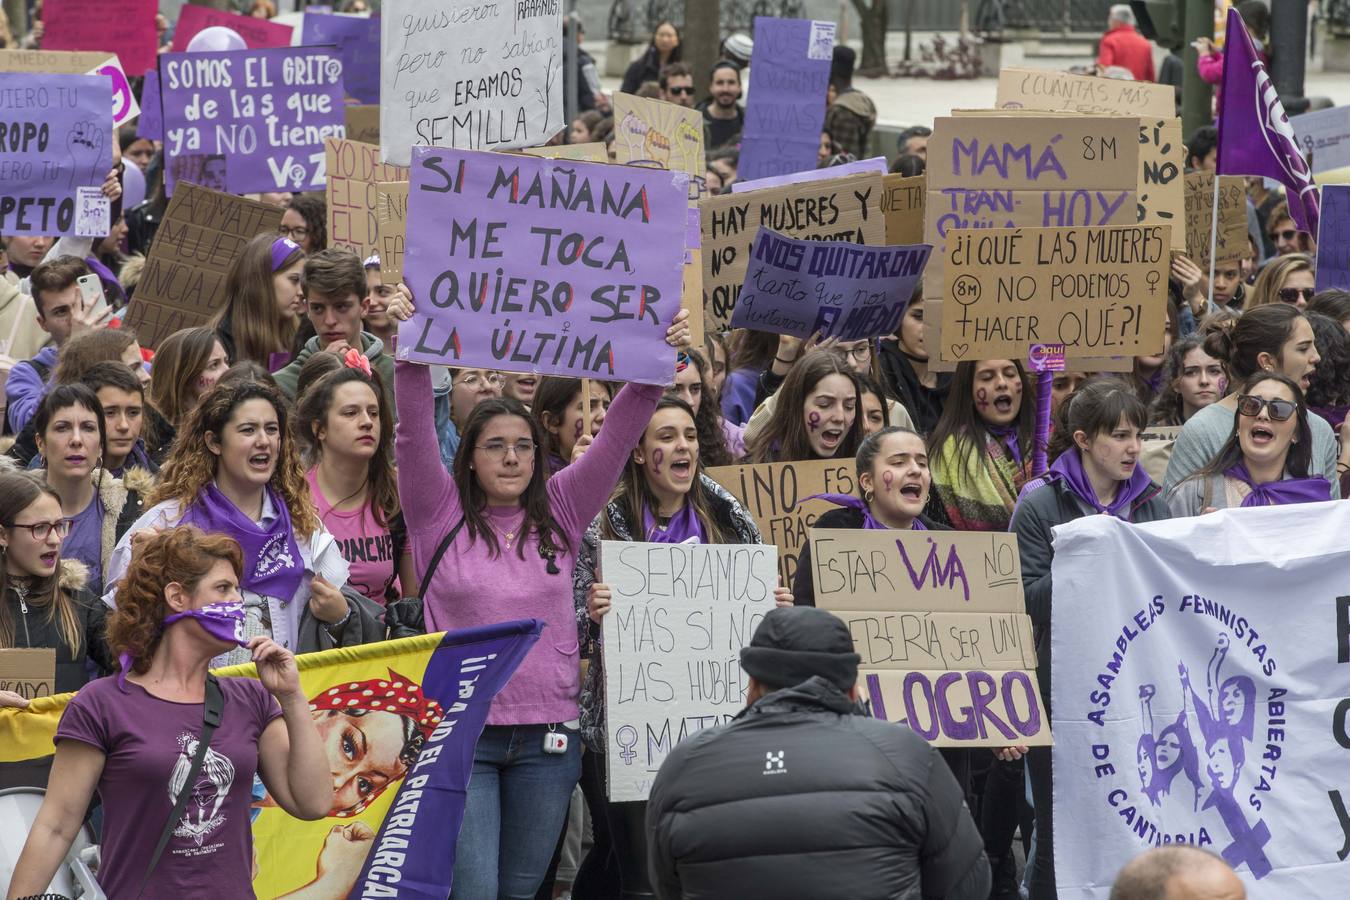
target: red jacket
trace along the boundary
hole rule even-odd
[[[1131,72],[1135,80],[1151,82],[1155,80],[1155,70],[1153,61],[1152,44],[1131,26],[1121,23],[1112,28],[1101,40],[1097,62],[1101,67],[1116,66],[1124,68]]]

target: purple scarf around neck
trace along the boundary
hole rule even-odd
[[[243,551],[244,561],[241,588],[286,602],[292,600],[300,585],[305,568],[293,531],[288,508],[270,485],[265,488],[269,499],[278,514],[269,526],[261,526],[238,509],[212,482],[187,509],[180,524],[193,524],[205,531],[225,534],[238,541]]]
[[[886,530],[891,528],[874,517],[868,504],[861,499],[852,495],[831,493],[821,493],[804,498],[804,501],[818,499],[827,501],[842,507],[851,508],[861,511],[863,518],[863,529],[868,530]],[[928,530],[916,515],[911,524],[910,530]]]
[[[1006,447],[1014,460],[1017,466],[1021,466],[1023,462],[1017,425],[997,426],[986,424],[985,428],[989,435]]]
[[[647,542],[677,544],[696,537],[699,544],[707,543],[707,538],[703,526],[695,512],[692,504],[686,501],[681,510],[672,517],[664,528],[658,525],[649,507],[643,504],[643,540]]]
[[[1134,501],[1148,489],[1152,482],[1142,465],[1137,464],[1131,477],[1118,483],[1115,499],[1106,505],[1102,505],[1083,466],[1079,450],[1072,447],[1060,455],[1049,468],[1049,477],[1060,479],[1081,500],[1099,513],[1105,513],[1128,521],[1130,508]]]
[[[1271,506],[1324,501],[1331,499],[1329,482],[1322,476],[1291,478],[1265,483],[1256,483],[1243,461],[1224,471],[1225,476],[1241,481],[1251,487],[1251,492],[1242,500],[1241,507]]]

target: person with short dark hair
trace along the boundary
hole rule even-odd
[[[984,900],[990,889],[990,874],[980,837],[957,783],[940,754],[910,730],[859,712],[858,661],[847,625],[833,614],[810,607],[770,609],[739,658],[748,677],[747,708],[729,724],[699,731],[676,745],[658,771],[648,801],[649,870],[657,898],[828,897],[866,898],[913,897]]]
[[[1214,172],[1217,166],[1218,132],[1213,125],[1205,125],[1195,129],[1185,143],[1187,153],[1185,168],[1187,172],[1200,171]]]
[[[83,260],[75,256],[62,256],[41,263],[33,270],[30,282],[39,327],[51,337],[52,343],[42,348],[31,358],[15,365],[5,383],[9,428],[14,433],[21,432],[35,412],[46,390],[61,349],[73,334],[89,329],[92,325],[82,297],[78,279],[91,274],[91,270]]]
[[[705,150],[710,154],[715,150],[738,143],[744,124],[744,110],[739,102],[742,92],[740,68],[730,61],[724,60],[715,63],[710,73],[709,97],[696,107],[704,114]]]
[[[897,138],[898,151],[901,156],[908,155],[916,156],[926,161],[928,140],[932,134],[932,128],[921,125],[914,125],[900,132]]]
[[[848,45],[836,44],[834,48],[829,83],[833,96],[825,117],[824,128],[831,136],[838,153],[850,154],[859,159],[866,157],[872,130],[877,120],[876,106],[869,96],[853,87],[852,82],[857,53]]]
[[[661,99],[674,104],[693,109],[695,88],[692,68],[685,62],[674,62],[662,67],[658,79],[662,94]]]
[[[925,174],[926,169],[926,162],[924,158],[913,154],[906,154],[897,157],[890,167],[890,174],[898,174],[904,177],[914,177]]]
[[[1188,844],[1175,844],[1153,848],[1139,854],[1121,869],[1110,892],[1109,900],[1246,900],[1245,887],[1227,863],[1214,853]]]
[[[278,230],[280,234],[292,240],[299,245],[306,254],[313,254],[328,247],[326,198],[321,194],[296,194],[291,200],[284,213]]]

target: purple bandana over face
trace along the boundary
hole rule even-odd
[[[278,514],[269,526],[262,526],[245,515],[219,491],[215,484],[209,484],[182,517],[182,523],[196,525],[204,531],[223,533],[239,541],[245,559],[240,587],[254,593],[288,602],[295,596],[304,573],[304,566],[286,505],[270,486],[266,487],[269,500]]]
[[[207,605],[199,609],[190,609],[170,615],[164,619],[162,624],[165,629],[178,621],[189,618],[195,619],[210,636],[220,641],[246,647],[245,628],[245,611],[242,602],[223,602]],[[124,688],[126,675],[131,671],[133,660],[130,653],[124,652],[118,657],[121,670],[118,684]]]

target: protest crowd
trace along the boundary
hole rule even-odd
[[[1350,219],[1350,195],[1313,189],[1306,160],[1263,169],[1234,58],[1270,25],[1261,2],[1235,6],[1224,47],[1204,46],[1199,75],[1219,85],[1218,122],[1186,135],[1128,6],[1112,9],[1097,74],[1042,73],[1098,93],[1091,109],[1002,100],[1027,74],[1000,77],[998,111],[944,117],[880,137],[878,105],[852,82],[858,56],[827,23],[771,18],[725,38],[710,72],[691,68],[678,25],[661,21],[612,91],[578,42],[565,82],[551,53],[584,33],[548,3],[468,8],[443,0],[385,0],[373,18],[360,0],[289,18],[261,0],[242,13],[129,0],[107,35],[79,26],[84,0],[45,0],[25,30],[0,17],[0,450],[0,786],[30,800],[1,830],[0,883],[11,900],[46,897],[865,898],[1238,898],[1282,860],[1247,786],[1272,760],[1277,697],[1237,677],[1246,618],[1109,707],[1144,735],[1118,758],[1060,714],[1066,642],[1085,641],[1095,598],[1060,581],[1065,529],[1104,516],[1133,534],[1350,497],[1350,267],[1325,237]],[[1141,824],[1099,835],[1060,772],[1074,748],[1130,781]],[[1085,840],[1113,847],[1101,880],[1069,886],[1062,874]],[[1173,602],[1142,581],[1129,587],[1139,634]],[[1268,896],[1332,897],[1345,875]],[[514,29],[553,33],[490,58]]]

